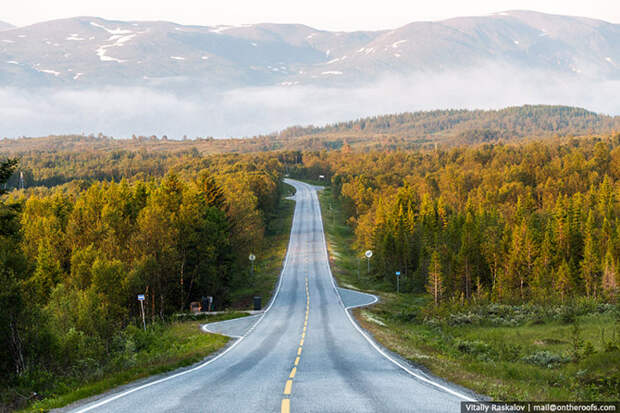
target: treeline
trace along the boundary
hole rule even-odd
[[[489,145],[423,152],[363,153],[327,152],[304,155],[304,165],[294,172],[310,178],[323,174],[332,181],[334,193],[343,201],[350,224],[355,227],[358,250],[373,249],[372,272],[377,279],[395,285],[395,271],[401,271],[401,291],[430,291],[435,302],[485,300],[510,303],[564,301],[577,295],[614,300],[619,292],[620,272],[620,136],[602,139],[595,138],[552,143],[536,142],[523,145]]]
[[[305,127],[297,126],[288,128],[276,135],[283,139],[312,135],[326,135],[338,133],[363,134],[386,134],[431,139],[434,135],[444,139],[449,137],[453,144],[478,143],[501,139],[510,140],[526,137],[538,137],[580,135],[595,133],[610,133],[620,129],[620,118],[601,115],[579,108],[563,106],[527,105],[518,107],[511,107],[499,110],[438,110],[377,116],[333,124],[322,127],[311,126]]]
[[[533,139],[615,133],[620,131],[620,116],[612,117],[591,112],[584,109],[564,106],[527,105],[497,110],[472,110],[458,109],[424,111],[376,116],[321,126],[293,126],[279,132],[247,138],[217,139],[210,137],[177,140],[169,139],[165,136],[134,137],[127,139],[116,139],[102,134],[86,136],[82,135],[52,136],[38,138],[0,139],[0,153],[13,156],[40,157],[50,163],[57,162],[58,153],[79,157],[79,153],[97,152],[104,156],[109,156],[111,152],[117,152],[116,157],[127,151],[142,157],[166,153],[173,157],[181,154],[228,153],[232,152],[239,153],[300,150],[309,151],[332,150],[347,146],[362,150],[426,149],[436,144],[455,146],[476,143],[512,142]]]
[[[260,248],[264,231],[279,205],[283,167],[275,154],[257,156],[177,157],[173,165],[163,156],[147,157],[143,166],[119,176],[104,175],[108,168],[122,168],[122,161],[119,165],[99,164],[103,180],[69,182],[61,186],[13,191],[0,204],[0,345],[5,349],[0,357],[1,384],[29,382],[28,388],[46,387],[32,382],[70,374],[80,368],[93,372],[113,359],[121,369],[133,354],[126,348],[136,342],[128,331],[139,320],[140,310],[136,296],[143,293],[147,321],[162,321],[175,312],[187,311],[189,303],[208,295],[214,297],[215,310],[230,306],[232,293],[240,289],[248,289],[248,253]],[[73,154],[51,168],[50,176],[63,176],[85,159],[78,154]],[[1,164],[0,183],[6,182],[18,165],[14,160]],[[163,165],[156,173],[143,173],[151,163]],[[88,169],[96,167],[99,158],[93,156],[86,162]]]

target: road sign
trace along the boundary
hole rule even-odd
[[[256,257],[252,252],[248,257],[251,263],[251,275],[253,278],[254,268],[254,264]]]
[[[400,271],[396,271],[395,273],[398,278],[401,274],[401,272]]]
[[[137,298],[140,303],[141,307],[141,313],[143,321],[143,328],[146,332],[145,319],[144,304],[145,296],[144,294],[138,294]]]
[[[373,254],[374,253],[370,250],[368,250],[365,252],[365,256],[368,258],[371,258]]]

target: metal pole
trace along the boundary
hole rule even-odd
[[[400,281],[399,283],[400,278],[401,277],[397,276],[397,293],[401,292],[399,291],[400,289],[399,290]]]
[[[145,316],[143,304],[143,300],[140,301],[141,305],[141,311],[143,322],[143,327],[144,331],[146,331],[145,320]]]
[[[367,260],[367,273],[369,276],[370,266],[370,257],[368,257]]]
[[[251,276],[253,279],[254,271],[254,261],[252,261],[251,264]]]

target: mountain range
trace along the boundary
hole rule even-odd
[[[489,64],[531,69],[538,68],[580,78],[611,80],[620,80],[620,25],[587,18],[552,15],[529,11],[508,11],[485,16],[456,18],[431,22],[416,22],[391,30],[378,31],[332,32],[297,24],[260,24],[237,26],[187,26],[168,22],[112,21],[94,17],[80,17],[49,21],[18,28],[0,22],[0,86],[85,88],[94,86],[117,85],[145,86],[176,90],[201,86],[221,90],[252,86],[339,85],[360,85],[375,81],[387,75],[409,75],[413,73],[434,73]]]
[[[12,25],[12,24],[1,21],[0,22],[0,31],[11,29],[16,27]]]

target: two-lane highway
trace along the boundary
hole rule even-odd
[[[253,317],[255,323],[224,352],[212,359],[191,369],[117,392],[104,395],[99,399],[77,407],[75,411],[135,412],[139,411],[240,412],[459,412],[461,401],[473,399],[471,394],[429,377],[392,356],[373,342],[353,321],[343,304],[330,272],[319,204],[315,188],[304,183],[286,180],[296,188],[296,205],[288,251],[278,286],[270,306],[262,315]]]

